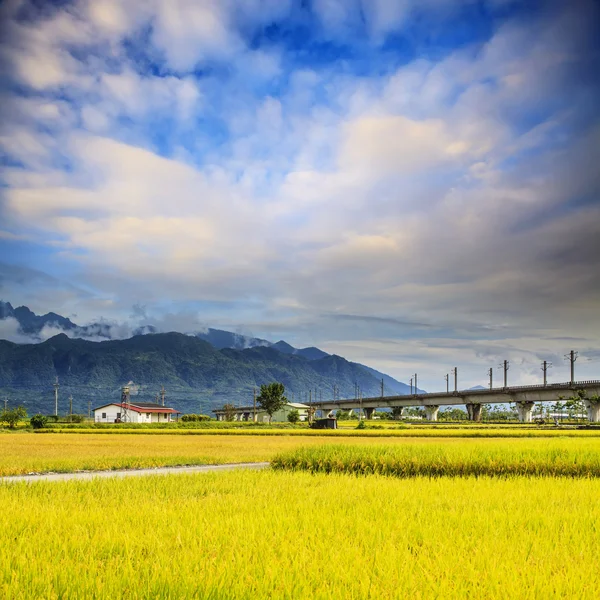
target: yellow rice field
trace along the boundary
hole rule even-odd
[[[154,477],[124,480],[0,485],[0,598],[21,599],[139,598],[326,599],[348,598],[417,599],[467,598],[492,600],[569,598],[596,599],[600,585],[600,572],[594,565],[600,549],[600,480],[557,478],[417,478],[405,480],[374,475],[365,477],[265,471]]]
[[[343,427],[336,430],[318,430],[305,427],[294,429],[259,427],[211,428],[184,428],[180,429],[115,427],[107,428],[71,428],[67,426],[59,428],[44,429],[36,431],[36,435],[48,435],[94,433],[100,435],[170,435],[199,436],[206,435],[237,436],[289,436],[312,437],[455,437],[463,438],[478,437],[514,438],[529,437],[569,437],[600,438],[600,430],[582,430],[576,429],[497,426],[436,426],[426,427],[420,425],[416,426],[390,428],[382,426],[371,426],[361,430]]]
[[[151,467],[181,465],[216,464],[270,460],[277,454],[303,447],[314,447],[344,444],[353,447],[365,447],[382,444],[394,448],[426,447],[441,452],[449,452],[456,458],[493,451],[497,453],[509,448],[513,451],[527,452],[542,449],[550,449],[600,455],[600,438],[518,438],[514,439],[437,437],[410,438],[394,437],[383,440],[379,437],[279,436],[230,436],[212,435],[192,436],[172,434],[151,435],[125,434],[114,435],[77,433],[44,435],[23,433],[11,435],[0,435],[0,476],[54,471],[61,472],[84,470]]]

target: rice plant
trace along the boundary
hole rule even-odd
[[[409,480],[378,476],[362,477],[268,471],[79,482],[0,485],[0,597],[10,599],[124,599],[189,598],[236,599],[461,598],[495,600],[572,598],[597,599],[600,573],[593,563],[600,547],[600,480],[556,478],[413,478]]]
[[[274,469],[300,470],[327,473],[378,474],[406,478],[419,476],[434,477],[450,476],[454,477],[487,476],[505,477],[518,476],[584,477],[593,478],[600,477],[600,446],[596,441],[582,440],[537,440],[526,443],[497,442],[485,445],[470,444],[384,445],[357,446],[346,444],[298,448],[276,456],[271,463]]]

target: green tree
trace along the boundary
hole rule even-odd
[[[276,382],[261,385],[259,396],[257,398],[257,402],[260,408],[266,412],[269,416],[269,423],[271,423],[272,415],[283,407],[288,401],[284,394],[285,394],[285,389],[283,384]]]
[[[394,420],[400,420],[402,416],[404,409],[404,407],[400,406],[395,406],[397,407],[393,407],[391,413]]]
[[[27,411],[23,406],[19,406],[19,407],[11,409],[3,409],[0,413],[0,422],[6,423],[10,429],[14,429],[19,421],[27,417]]]
[[[300,415],[298,410],[296,409],[292,409],[288,414],[287,418],[289,422],[294,424],[300,421]]]
[[[45,427],[48,421],[48,418],[44,415],[38,413],[38,414],[32,416],[30,420],[30,422],[31,426],[35,429],[39,429]]]
[[[224,410],[225,414],[226,421],[233,421],[235,417],[235,414],[236,408],[233,404],[227,403],[223,406],[223,412]]]

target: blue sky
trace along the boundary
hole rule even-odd
[[[443,388],[443,374],[458,364],[466,385],[484,382],[487,368],[510,358],[514,382],[533,383],[539,378],[539,360],[554,360],[558,381],[568,375],[561,355],[576,346],[582,376],[599,376],[600,243],[598,78],[597,3],[587,0],[514,2],[507,0],[169,0],[83,0],[52,2],[9,0],[1,5],[0,74],[2,85],[0,232],[0,298],[43,312],[54,310],[83,324],[101,317],[133,327],[146,319],[166,330],[190,330],[213,326],[325,349],[371,365],[406,381],[416,370],[425,389]],[[4,323],[0,336],[20,340],[13,323]]]

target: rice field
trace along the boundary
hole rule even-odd
[[[600,430],[592,430],[564,428],[537,428],[525,426],[476,426],[462,427],[447,425],[425,427],[421,425],[395,428],[380,428],[376,425],[360,430],[349,428],[343,428],[335,430],[323,430],[309,429],[308,427],[295,429],[259,427],[215,428],[186,428],[178,429],[156,428],[142,428],[136,429],[127,427],[119,428],[74,428],[66,427],[36,430],[36,435],[84,434],[113,435],[167,435],[200,436],[204,435],[237,436],[288,436],[311,437],[441,437],[455,437],[462,438],[479,437],[486,438],[569,437],[600,438]]]
[[[0,485],[0,597],[14,599],[106,599],[205,598],[210,599],[465,598],[490,600],[571,598],[596,599],[600,583],[600,573],[594,562],[600,548],[600,479],[510,477],[506,478],[415,478],[408,480],[373,475],[369,477],[266,471],[154,477],[124,480]]]
[[[502,477],[525,476],[600,478],[600,444],[586,440],[538,440],[528,443],[520,440],[516,443],[499,442],[484,444],[472,444],[384,445],[335,445],[298,448],[276,456],[271,462],[272,468],[315,473],[341,473],[357,475],[379,474],[403,478],[423,477],[479,477],[483,476]]]
[[[21,433],[0,435],[0,476],[47,472],[68,472],[82,470],[103,470],[125,468],[147,468],[163,466],[217,464],[241,462],[269,461],[277,455],[302,448],[313,448],[315,453],[334,445],[358,452],[383,443],[381,437],[279,436],[236,435],[232,436],[209,435],[195,436],[168,434],[140,436],[134,433],[114,435],[95,434],[44,435]],[[566,452],[567,456],[582,457],[590,464],[597,464],[596,456],[600,455],[600,437],[559,438],[472,438],[427,436],[414,438],[394,437],[385,438],[385,446],[397,456],[426,458],[433,461],[447,454],[449,461],[481,461],[483,456],[494,457],[526,455],[537,452],[560,456]]]

